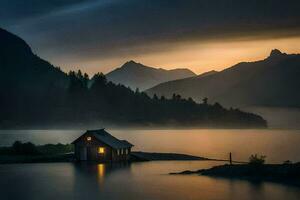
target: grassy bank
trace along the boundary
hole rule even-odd
[[[24,143],[17,141],[10,147],[0,147],[0,164],[21,163],[27,163],[50,162],[69,162],[73,160],[73,153],[74,149],[73,145],[69,144],[54,144],[36,145],[30,142]]]

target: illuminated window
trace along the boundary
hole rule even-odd
[[[91,141],[91,137],[87,137],[87,141]]]
[[[120,151],[121,150],[117,149],[117,155],[120,155]]]
[[[123,154],[123,149],[121,149],[121,154]]]
[[[128,149],[125,149],[125,153],[127,156],[128,152]]]
[[[104,154],[105,150],[105,148],[103,147],[99,147],[98,150],[99,155],[100,154]]]

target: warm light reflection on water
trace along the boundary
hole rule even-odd
[[[103,164],[99,164],[97,165],[98,173],[97,172],[98,176],[99,182],[103,184],[104,180],[105,172],[105,165]]]
[[[277,162],[281,163],[286,160],[291,160],[295,162],[300,161],[300,135],[300,130],[230,130],[198,129],[194,130],[116,130],[110,131],[117,137],[124,138],[134,144],[135,144],[134,150],[161,152],[170,152],[183,153],[213,158],[227,159],[230,151],[231,153],[232,151],[233,159],[244,161],[248,160],[249,156],[256,153],[266,155],[268,162]]]
[[[19,199],[26,200],[50,200],[54,199],[59,200],[109,199],[110,200],[154,200],[197,200],[201,199],[208,200],[279,200],[283,199],[292,200],[298,200],[300,196],[300,188],[296,187],[267,182],[252,182],[240,180],[216,178],[196,175],[168,175],[169,172],[183,171],[188,169],[193,170],[211,167],[223,163],[207,161],[160,161],[156,162],[145,162],[129,164],[100,164],[102,165],[85,163],[80,164],[64,163],[36,164],[32,164],[0,165],[0,190],[1,200]]]
[[[118,138],[127,140],[135,145],[133,151],[168,152],[185,153],[200,156],[216,158],[228,158],[229,152],[232,152],[234,160],[247,160],[250,155],[255,153],[262,154],[267,156],[267,162],[276,162],[281,163],[286,160],[290,160],[294,162],[300,161],[300,130],[229,130],[214,129],[174,130],[108,130],[108,131]],[[0,130],[0,145],[11,145],[15,140],[30,141],[38,144],[51,143],[69,143],[85,131],[73,130],[45,130],[41,131],[37,130],[33,131],[6,131]]]

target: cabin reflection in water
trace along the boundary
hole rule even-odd
[[[100,179],[104,177],[105,173],[105,165],[103,164],[98,164],[97,167],[98,176]]]
[[[104,163],[98,164],[95,166],[94,167],[96,167],[95,171],[99,179],[104,179],[104,177],[114,172],[125,170],[127,170],[126,171],[130,169],[131,165],[129,162],[122,162],[118,163],[108,163],[102,164]],[[93,168],[93,166],[87,166],[91,168],[91,167]]]
[[[126,140],[120,140],[116,138],[107,132],[103,128],[98,130],[88,130],[82,135],[71,143],[75,145],[75,156],[76,160],[81,161],[95,161],[103,163],[106,162],[110,162],[127,161],[130,159],[131,149],[134,146]]]
[[[78,163],[74,163],[74,169],[75,169],[78,180],[75,182],[81,183],[86,181],[88,180],[87,185],[89,185],[97,181],[97,185],[103,186],[106,178],[115,173],[118,174],[130,174],[131,168],[131,163],[129,162],[120,162],[100,163],[99,164],[95,163],[82,162]],[[82,190],[82,185],[80,184],[80,186]],[[92,188],[86,188],[88,190]],[[88,178],[87,180],[86,178],[87,176]],[[82,176],[78,175],[81,174]]]

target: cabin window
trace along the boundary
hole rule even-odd
[[[120,151],[121,150],[117,149],[117,155],[120,155]]]
[[[123,153],[123,149],[121,149],[121,156]]]
[[[100,154],[104,154],[105,150],[105,148],[103,147],[99,147],[98,150],[99,155]]]
[[[125,153],[127,156],[128,152],[128,149],[125,149]]]
[[[91,137],[87,137],[87,141],[91,141]]]

